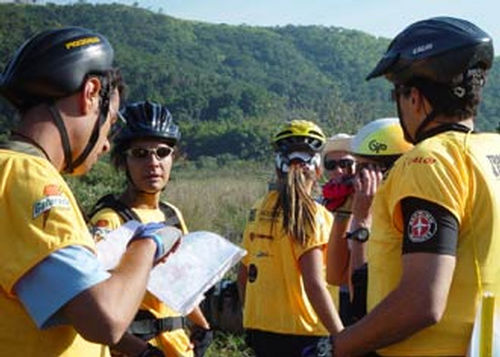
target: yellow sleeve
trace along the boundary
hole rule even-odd
[[[91,233],[95,241],[98,241],[104,237],[105,235],[121,226],[124,223],[118,214],[113,210],[109,208],[105,208],[95,213],[90,219],[89,228]]]
[[[463,161],[459,152],[454,152],[454,148],[441,146],[439,142],[422,143],[426,145],[418,146],[399,160],[397,169],[390,173],[400,176],[400,180],[390,180],[398,185],[389,190],[394,193],[389,199],[389,206],[392,210],[394,222],[398,229],[402,230],[403,221],[400,206],[401,200],[407,197],[414,197],[432,202],[445,208],[455,216],[459,223],[464,215],[464,197],[467,197],[467,168]]]
[[[10,158],[4,158],[0,164],[0,238],[0,260],[4,268],[0,276],[0,285],[9,293],[13,286],[21,276],[55,250],[71,245],[83,245],[93,250],[94,246],[73,194],[58,172],[46,160],[23,154],[12,153]]]

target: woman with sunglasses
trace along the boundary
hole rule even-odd
[[[127,187],[120,196],[107,195],[100,199],[91,213],[90,223],[96,239],[117,228],[125,222],[134,219],[144,223],[153,222],[164,222],[168,225],[173,225],[187,233],[187,228],[181,213],[176,207],[167,202],[161,201],[161,194],[168,182],[173,162],[174,150],[180,137],[179,130],[167,108],[159,104],[146,101],[129,104],[120,113],[126,125],[116,136],[111,154],[112,162],[117,169],[125,171],[127,179]],[[147,292],[135,319],[129,329],[132,334],[160,348],[166,356],[202,356],[211,340],[211,329],[198,307],[188,316],[194,324],[190,341],[184,329],[184,318]],[[116,348],[122,352],[128,352],[125,344]],[[128,343],[132,346],[134,339],[129,338]]]
[[[336,235],[343,234],[347,231],[351,216],[352,195],[354,191],[353,185],[355,170],[355,162],[354,157],[350,151],[351,147],[352,136],[344,133],[340,133],[328,138],[322,152],[323,158],[323,166],[328,180],[322,187],[322,202],[325,206],[334,216],[334,223],[332,227],[332,234]],[[338,283],[339,287],[339,313],[343,323],[347,325],[351,323],[350,298],[347,281],[342,283]],[[333,263],[338,265],[335,271],[347,270],[349,259],[348,254],[339,255],[337,260]],[[347,252],[347,242],[343,241],[341,249],[342,252]],[[330,274],[332,269],[329,269],[326,274]],[[327,278],[332,280],[332,276]]]
[[[243,244],[248,253],[243,259],[239,275],[240,287],[244,297],[244,326],[247,331],[247,341],[258,357],[274,356],[301,357],[309,346],[314,346],[325,336],[338,333],[343,327],[325,280],[325,267],[326,249],[332,222],[332,215],[311,197],[312,190],[321,173],[320,153],[326,139],[321,129],[313,123],[305,120],[291,120],[273,138],[277,184],[252,207],[244,233]]]
[[[327,276],[328,282],[332,284],[349,284],[350,296],[350,302],[348,324],[354,323],[366,314],[367,268],[366,242],[369,238],[372,213],[371,204],[374,196],[383,179],[383,175],[392,167],[394,163],[402,154],[411,149],[412,145],[406,141],[401,127],[397,118],[383,118],[372,121],[361,128],[351,141],[351,152],[356,162],[356,173],[352,180],[353,184],[352,202],[350,206],[352,214],[349,215],[348,223],[340,223],[335,215],[336,220],[333,227],[328,249]]]

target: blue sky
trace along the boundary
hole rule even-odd
[[[183,19],[204,21],[214,23],[243,24],[261,26],[288,25],[319,25],[334,26],[360,30],[378,36],[393,38],[398,32],[411,23],[424,18],[443,15],[461,17],[473,22],[489,33],[493,38],[498,55],[500,55],[500,1],[496,0],[339,0],[161,0],[116,0],[112,1],[102,0],[86,0],[91,3],[116,2],[131,5],[136,2],[141,6],[157,12],[160,8],[164,14]],[[48,0],[57,3],[66,4],[76,1],[68,0]]]

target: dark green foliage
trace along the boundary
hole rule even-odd
[[[133,6],[116,5],[95,5],[79,1],[77,4],[62,6],[52,4],[44,5],[0,4],[0,68],[4,67],[15,49],[29,37],[40,30],[65,25],[76,25],[94,29],[106,35],[115,47],[118,66],[122,68],[129,87],[129,100],[155,100],[168,105],[183,131],[182,145],[184,154],[191,160],[203,156],[220,156],[247,159],[259,159],[269,152],[268,139],[278,122],[296,117],[310,119],[319,123],[329,135],[339,131],[353,132],[363,124],[378,117],[396,115],[394,105],[388,101],[389,84],[383,80],[364,81],[365,77],[388,45],[388,39],[379,39],[358,31],[333,27],[313,26],[260,27],[219,25],[180,20]],[[494,67],[485,91],[478,121],[480,129],[494,130],[500,120],[500,105],[494,96],[499,85],[499,71]],[[14,123],[14,115],[6,103],[0,101],[0,134]]]

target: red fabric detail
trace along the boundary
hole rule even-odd
[[[322,188],[322,192],[325,203],[326,208],[331,211],[334,211],[338,208],[344,204],[348,197],[354,192],[354,188],[352,184],[340,183],[329,181]]]

